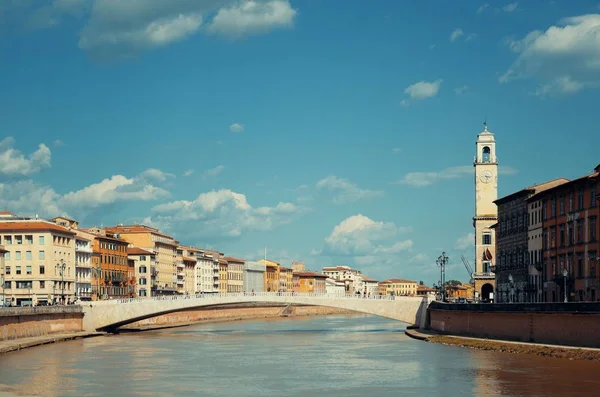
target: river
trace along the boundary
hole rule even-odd
[[[532,356],[480,351],[416,341],[403,335],[404,325],[394,321],[370,316],[326,316],[207,324],[148,332],[85,339],[37,347],[0,356],[0,386],[0,396],[32,395],[51,396],[216,396],[305,397],[310,396],[347,397],[386,396],[516,396],[592,396],[600,389],[600,362],[570,361]]]

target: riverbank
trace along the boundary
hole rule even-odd
[[[212,323],[285,317],[319,316],[328,315],[356,315],[357,313],[348,310],[316,306],[298,306],[275,304],[253,304],[242,304],[233,306],[219,307],[214,307],[209,309],[191,310],[173,313],[155,317],[130,324],[120,328],[120,332],[135,332],[187,326],[192,325],[206,323]]]
[[[12,340],[8,340],[0,341],[0,354],[36,346],[65,341],[70,340],[79,339],[103,335],[105,334],[101,332],[96,332],[92,333],[88,332],[77,332],[73,333],[56,334],[40,336],[30,337]]]
[[[577,360],[600,361],[600,349],[550,345],[520,342],[505,341],[455,336],[438,334],[432,331],[407,328],[405,334],[410,337],[418,340],[445,345],[482,350],[516,354],[531,354],[540,356],[572,360]]]

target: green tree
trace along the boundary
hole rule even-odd
[[[451,286],[455,286],[462,285],[462,282],[461,282],[457,280],[450,280],[446,282],[446,285]]]

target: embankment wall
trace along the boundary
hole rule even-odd
[[[81,307],[77,306],[51,306],[47,307],[19,308],[0,308],[0,341],[22,339],[22,338],[43,336],[52,334],[82,332],[83,328],[83,313]]]
[[[428,307],[429,329],[444,334],[501,340],[537,343],[557,345],[600,348],[600,303],[548,303],[526,304],[447,304],[435,302]]]

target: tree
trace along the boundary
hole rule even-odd
[[[424,284],[424,282],[423,281],[419,281],[419,285],[423,286]]]
[[[455,286],[462,285],[462,282],[461,282],[457,280],[450,280],[446,282],[446,285],[449,286]]]

